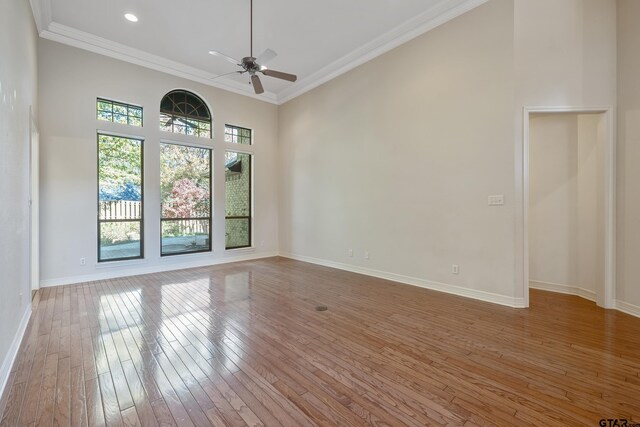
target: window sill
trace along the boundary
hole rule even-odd
[[[249,252],[253,252],[257,249],[256,248],[255,246],[249,246],[249,247],[227,249],[225,249],[225,253],[236,253]]]

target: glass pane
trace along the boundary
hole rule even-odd
[[[226,249],[250,246],[251,242],[251,155],[242,153],[225,152],[225,181],[226,245]]]
[[[100,261],[141,257],[141,226],[140,221],[134,221],[130,222],[106,222],[100,223],[99,258]]]
[[[168,131],[171,132],[172,130],[172,123],[171,116],[165,114],[161,114],[160,117],[160,129],[164,131]]]
[[[134,117],[141,118],[142,118],[142,110],[141,108],[129,106],[129,115]]]
[[[97,113],[97,117],[99,120],[112,121],[113,121],[113,117],[112,113],[104,111],[98,111]]]
[[[129,124],[135,126],[142,126],[142,122],[141,118],[130,116],[129,119]]]
[[[225,223],[225,245],[226,249],[246,247],[250,246],[251,242],[250,235],[250,218],[226,218]]]
[[[113,112],[119,114],[127,116],[127,107],[126,105],[118,104],[113,104]]]
[[[133,139],[116,137],[104,135],[98,135],[98,154],[99,214],[100,219],[140,219],[142,215],[142,141]]]
[[[112,120],[116,123],[125,124],[127,124],[127,115],[117,114],[114,113],[113,117],[114,119]]]
[[[210,251],[210,240],[209,219],[190,219],[188,220],[162,220],[162,246],[161,251],[162,255],[206,251]]]
[[[161,194],[161,212],[162,218],[209,218],[211,214],[211,150],[207,149],[170,144],[160,144],[161,172],[160,180]]]
[[[104,101],[97,101],[97,109],[100,110],[112,112],[112,103]]]

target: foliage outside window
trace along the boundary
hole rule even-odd
[[[143,111],[142,107],[132,105],[99,98],[97,100],[97,119],[117,123],[141,127],[143,124]]]
[[[211,251],[211,150],[166,143],[160,144],[161,171],[161,255],[169,255],[207,251]]]
[[[190,92],[182,90],[175,90],[164,96],[161,102],[160,115],[160,129],[169,132],[200,137],[204,137],[211,138],[212,133],[211,116],[208,108],[203,100],[194,94]]]
[[[226,213],[225,222],[225,245],[226,249],[234,249],[248,247],[252,246],[252,155],[250,154],[227,151],[225,154],[225,209]]]
[[[252,130],[236,126],[229,125],[225,125],[225,142],[229,143],[233,143],[250,145],[252,144],[251,135],[251,131]]]
[[[143,258],[143,141],[138,139],[126,138],[98,133],[98,262]]]

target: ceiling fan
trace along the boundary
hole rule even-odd
[[[242,70],[227,74],[240,74],[249,73],[254,90],[256,94],[260,94],[264,92],[263,86],[257,73],[261,73],[266,76],[272,77],[292,82],[297,81],[297,76],[295,75],[269,69],[265,66],[268,62],[277,56],[276,52],[270,49],[265,50],[264,52],[256,57],[253,56],[253,0],[251,0],[250,21],[250,55],[244,58],[240,61],[215,50],[209,51],[210,54],[226,60],[238,66],[242,67]],[[226,75],[224,74],[218,77]]]

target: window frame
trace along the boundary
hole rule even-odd
[[[191,148],[209,150],[209,217],[197,218],[163,218],[162,207],[162,194],[160,194],[160,210],[159,214],[160,222],[160,258],[174,256],[196,254],[211,252],[213,252],[213,220],[214,214],[213,210],[214,206],[213,187],[213,177],[214,151],[213,147],[196,145],[185,142],[180,142],[163,139],[161,139],[158,145],[176,145]],[[163,234],[162,229],[163,221],[197,220],[204,220],[208,218],[209,230],[209,245],[208,249],[195,251],[172,253],[163,254],[162,244]],[[160,178],[162,173],[161,166],[162,159],[160,153]]]
[[[202,97],[190,90],[184,89],[173,89],[162,96],[160,101],[159,116],[159,128],[161,132],[165,132],[176,135],[183,135],[188,137],[203,138],[212,140],[214,135],[213,122],[213,115],[207,103]],[[208,118],[201,117],[201,116],[179,113],[175,111],[163,111],[162,106],[164,99],[175,93],[183,93],[196,98],[200,101],[206,110]],[[185,132],[183,133],[174,131],[175,121],[177,120],[184,122]],[[168,116],[171,121],[171,130],[166,130],[162,124],[162,116]],[[188,121],[195,121],[198,126],[190,126],[196,130],[196,134],[191,134],[186,133],[186,128],[189,126]],[[208,135],[199,135],[202,130],[201,123],[208,123],[209,127],[208,131]]]
[[[97,219],[97,260],[98,264],[103,264],[112,262],[138,260],[145,258],[145,253],[144,212],[145,208],[144,197],[144,146],[145,138],[141,136],[136,136],[120,134],[108,131],[97,130],[96,135],[96,179]],[[100,139],[101,136],[135,140],[140,142],[140,158],[141,162],[140,173],[140,184],[141,192],[140,199],[141,203],[140,214],[140,218],[136,220],[101,220],[100,215]],[[101,259],[101,224],[112,222],[140,222],[140,255],[133,257],[125,257],[105,259]]]
[[[224,130],[225,144],[232,144],[232,146],[246,146],[253,147],[253,129],[235,125],[232,125],[227,123]],[[247,143],[227,141],[226,140],[227,135],[234,136],[233,134],[228,134],[227,131],[228,128],[234,129],[238,129],[240,131],[249,131],[249,142]],[[240,138],[248,138],[244,136],[236,135]]]
[[[123,102],[101,97],[96,97],[96,120],[101,121],[108,122],[116,124],[144,128],[144,107],[139,105]],[[121,106],[126,108],[127,112],[126,116],[127,118],[127,123],[119,123],[114,120],[114,114],[113,107],[116,105]],[[131,117],[138,118],[130,114],[130,109],[140,110],[140,126],[131,123],[130,120]],[[111,120],[107,120],[99,118],[99,111],[109,112],[111,115]],[[111,111],[102,110],[97,106],[101,102],[107,103],[111,104]]]
[[[250,160],[249,163],[250,166],[248,179],[249,183],[248,216],[226,216],[226,178],[225,181],[225,204],[224,208],[225,216],[225,225],[224,229],[225,239],[225,251],[230,251],[254,248],[254,195],[255,191],[254,186],[254,175],[255,153],[253,149],[254,133],[253,129],[234,125],[227,124],[225,126],[225,136],[227,127],[238,128],[250,131],[250,137],[251,144],[243,144],[224,141],[225,143],[224,150],[225,154],[228,152],[239,154],[248,155]],[[226,219],[244,219],[248,219],[248,245],[227,247],[226,242]],[[222,162],[225,167],[226,174],[226,166],[224,161]]]

